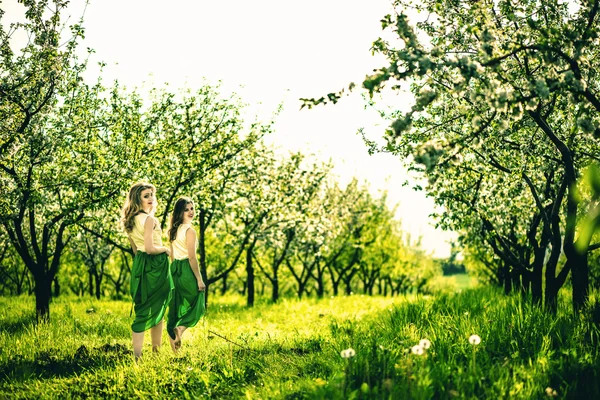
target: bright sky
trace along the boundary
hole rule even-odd
[[[346,183],[354,176],[368,182],[372,191],[388,190],[390,205],[398,204],[397,217],[402,220],[404,229],[416,237],[423,236],[422,246],[441,258],[449,254],[448,240],[455,235],[434,229],[432,220],[428,216],[433,210],[433,201],[401,184],[409,178],[400,161],[387,153],[370,156],[357,131],[364,126],[371,138],[379,137],[387,125],[374,110],[365,109],[365,102],[358,93],[343,99],[339,104],[300,110],[299,97],[318,97],[345,87],[352,81],[359,83],[364,76],[383,63],[382,59],[372,56],[369,50],[372,42],[381,34],[380,18],[391,11],[390,0],[168,0],[92,0],[86,10],[84,25],[87,34],[81,48],[90,47],[96,50],[95,61],[105,61],[104,82],[108,83],[116,79],[129,88],[150,84],[162,86],[166,81],[173,90],[182,87],[198,88],[205,80],[212,84],[222,80],[224,93],[238,91],[253,115],[268,119],[281,101],[285,107],[276,120],[275,133],[267,140],[280,148],[282,152],[301,150],[305,154],[313,153],[323,160],[332,160],[341,182]],[[22,18],[22,6],[15,0],[3,0],[0,7],[7,12],[4,21],[9,22]],[[84,0],[70,0],[71,23],[75,23],[83,10]],[[385,101],[405,108],[410,96],[397,96]]]

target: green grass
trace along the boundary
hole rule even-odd
[[[426,286],[426,290],[433,293],[444,293],[448,294],[457,293],[467,289],[474,289],[478,284],[477,279],[467,274],[455,274],[451,275],[439,275],[430,280]]]
[[[458,290],[463,290],[467,289],[472,288],[477,285],[476,284],[476,279],[467,274],[456,274],[449,277],[447,278],[452,279],[453,279]]]
[[[313,399],[358,398],[408,399],[431,398],[509,398],[538,399],[547,398],[546,387],[556,390],[557,398],[600,398],[600,373],[599,326],[589,312],[577,317],[570,313],[565,298],[556,317],[524,304],[519,297],[506,297],[491,289],[465,289],[460,294],[429,297],[403,297],[389,298],[356,296],[301,300],[285,300],[275,305],[261,303],[252,309],[245,309],[242,297],[211,298],[207,315],[198,326],[185,333],[182,352],[172,355],[165,333],[161,353],[152,355],[147,334],[143,363],[136,365],[132,361],[129,324],[130,303],[74,298],[54,299],[50,324],[38,326],[32,323],[33,298],[0,298],[0,398],[199,398]],[[433,344],[423,356],[411,354],[410,348],[425,337]],[[343,359],[339,353],[349,347],[356,351],[355,357]],[[483,339],[476,348],[467,342],[472,333]]]

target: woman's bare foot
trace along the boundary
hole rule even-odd
[[[178,326],[179,327],[175,327],[174,330],[176,337],[174,341],[173,342],[174,347],[174,351],[176,351],[180,349],[181,345],[181,336],[183,331],[182,327]]]
[[[168,335],[167,335],[172,349],[176,354],[177,350],[175,346],[175,340],[170,337],[172,336]]]

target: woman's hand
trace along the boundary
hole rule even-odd
[[[198,291],[204,291],[206,287],[205,286],[204,282],[203,281],[199,281],[198,284]]]

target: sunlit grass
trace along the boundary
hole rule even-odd
[[[477,279],[467,274],[457,274],[449,276],[449,279],[453,279],[455,285],[458,290],[463,290],[471,288],[474,288],[477,284]]]
[[[165,334],[160,354],[151,354],[148,336],[142,363],[135,366],[130,349],[130,303],[65,297],[54,300],[50,324],[38,326],[32,323],[33,298],[0,298],[0,397],[23,398],[103,397],[120,398],[196,398],[201,397],[234,398],[526,398],[566,397],[599,395],[598,385],[586,384],[600,380],[599,327],[588,318],[572,316],[565,299],[556,317],[524,304],[519,297],[507,297],[488,289],[476,289],[455,295],[415,296],[388,298],[360,296],[299,300],[283,300],[275,306],[261,300],[255,308],[247,309],[241,296],[211,297],[206,316],[199,325],[185,333],[181,353],[173,356]],[[420,352],[410,351],[415,346],[423,345],[426,338],[431,346]],[[468,341],[474,333],[482,339],[476,347]],[[354,353],[341,353],[351,348]]]

